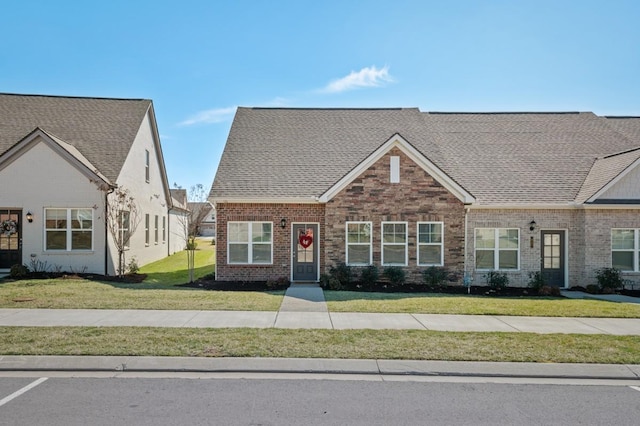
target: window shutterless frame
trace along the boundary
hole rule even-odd
[[[381,222],[381,258],[383,266],[407,266],[408,252],[408,226],[407,222]]]
[[[352,266],[367,266],[372,264],[372,230],[373,232],[372,222],[364,221],[350,221],[345,223],[345,264]]]
[[[475,266],[476,270],[482,271],[495,270],[520,270],[520,230],[517,228],[475,228],[474,232]]]
[[[227,263],[230,265],[236,264],[245,265],[250,265],[254,264],[263,265],[273,264],[273,222],[261,222],[231,221],[227,223]]]
[[[417,254],[417,262],[419,266],[444,266],[444,222],[417,222],[417,242],[416,246]]]
[[[624,272],[640,272],[640,229],[630,228],[613,228],[611,231],[611,266]]]

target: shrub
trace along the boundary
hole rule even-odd
[[[539,270],[535,272],[529,272],[529,278],[528,287],[532,289],[537,293],[540,294],[542,289],[546,286],[546,281],[543,275]]]
[[[484,276],[487,284],[492,290],[498,291],[503,289],[507,287],[509,283],[509,278],[505,273],[501,273],[496,271],[490,271]]]
[[[437,288],[445,285],[449,274],[446,268],[442,267],[431,266],[422,272],[423,280],[426,285],[431,288]]]
[[[600,291],[610,293],[619,288],[623,287],[623,282],[620,269],[605,267],[607,268],[601,268],[596,270],[596,277]]]
[[[377,266],[373,265],[369,265],[361,271],[360,278],[360,282],[364,285],[368,286],[372,286],[376,284],[379,278],[379,271]]]
[[[586,288],[586,292],[590,294],[598,294],[600,289],[599,288],[597,285],[593,284],[589,284]]]
[[[330,266],[330,276],[339,282],[340,287],[348,287],[351,283],[353,276],[353,272],[351,267],[342,262],[335,266]]]
[[[406,275],[404,269],[400,267],[396,266],[391,266],[385,268],[383,272],[383,276],[388,279],[391,284],[395,286],[400,286],[404,284],[406,280]]]
[[[132,257],[127,265],[127,270],[129,274],[135,274],[139,271],[139,267],[136,260],[135,256],[133,257]]]
[[[10,277],[13,278],[21,278],[27,276],[29,273],[29,268],[24,265],[20,264],[15,264],[11,266],[10,271]]]
[[[284,276],[274,279],[270,279],[266,281],[266,287],[270,290],[285,289],[289,286],[290,282],[288,278]]]

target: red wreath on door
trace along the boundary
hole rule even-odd
[[[299,236],[299,244],[305,249],[306,249],[312,245],[313,241],[313,234],[311,230],[307,230],[305,234],[302,230]]]

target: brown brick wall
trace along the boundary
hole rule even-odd
[[[371,221],[373,226],[373,262],[382,272],[381,257],[381,222],[396,221],[407,222],[408,238],[408,266],[404,267],[408,279],[418,283],[422,280],[420,274],[426,267],[417,265],[417,222],[434,221],[444,221],[444,266],[453,272],[462,272],[464,263],[464,204],[448,191],[408,157],[399,148],[394,148],[358,177],[326,204],[326,228],[324,249],[327,269],[331,266],[345,261],[345,227],[347,221]],[[400,156],[400,183],[390,183],[390,156]]]
[[[285,204],[219,203],[216,206],[217,223],[216,250],[216,279],[226,281],[260,281],[282,277],[291,278],[291,223],[297,222],[320,223],[320,236],[324,235],[324,205],[318,204]],[[273,223],[273,265],[227,265],[227,225],[228,221],[265,221]],[[282,218],[286,219],[287,226],[282,230],[280,223]],[[319,267],[323,267],[322,259]]]

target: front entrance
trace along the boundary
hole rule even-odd
[[[556,287],[565,287],[565,264],[566,260],[565,249],[565,231],[554,231],[546,230],[541,232],[541,241],[542,245],[541,252],[541,273],[548,285]]]
[[[21,218],[22,214],[21,210],[0,209],[0,269],[7,269],[16,264],[22,264],[21,241]]]
[[[292,281],[318,281],[319,261],[318,262],[319,254],[319,245],[317,240],[318,236],[318,224],[308,224],[294,223],[292,226]]]

